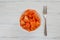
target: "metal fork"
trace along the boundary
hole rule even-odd
[[[47,12],[47,6],[43,6],[43,17],[45,21],[44,26],[44,35],[47,36],[47,26],[46,22]]]

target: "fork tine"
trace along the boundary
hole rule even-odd
[[[47,6],[43,6],[43,14],[47,14]]]

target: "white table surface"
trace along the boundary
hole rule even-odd
[[[41,1],[39,0],[37,2],[36,1],[34,2],[34,0],[30,1],[27,2],[27,0],[25,1],[24,0],[21,1],[21,0],[0,0],[0,40],[60,40],[60,0],[46,0],[46,1],[43,0]],[[32,8],[32,9],[36,9],[39,12],[40,15],[42,20],[41,22],[42,22],[40,28],[37,29],[35,32],[28,33],[29,32],[23,31],[23,29],[20,28],[20,26],[19,26],[19,18],[22,13],[26,8]],[[47,37],[44,36],[44,26],[43,25],[44,25],[44,19],[43,19],[43,14],[42,14],[42,11],[43,11],[43,6],[45,5],[45,2],[47,4],[47,7],[48,7],[48,14],[47,14],[47,29],[48,31],[47,32],[48,32],[48,34]],[[23,1],[24,1],[24,2]]]

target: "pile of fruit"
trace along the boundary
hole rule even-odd
[[[25,11],[24,12],[21,16],[19,22],[20,20],[20,26],[24,29],[30,32],[35,30],[40,26],[41,22],[41,21],[40,17],[36,11],[37,10],[30,9],[28,9]]]

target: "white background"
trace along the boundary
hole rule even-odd
[[[42,0],[42,1],[40,0],[36,1],[38,0],[33,1],[35,0],[30,1],[30,0],[29,1],[25,0],[27,1],[23,0],[0,0],[0,40],[60,40],[60,0],[45,0],[47,1]],[[34,9],[37,10],[37,11],[41,17],[41,25],[38,29],[33,32],[30,33],[22,29],[19,25],[19,18],[22,13],[25,9],[29,9],[28,8]],[[47,32],[48,34],[46,38],[44,35],[44,28],[43,24],[44,26],[44,21],[42,11],[43,13],[43,6],[46,5],[47,5],[48,10],[47,19]]]

